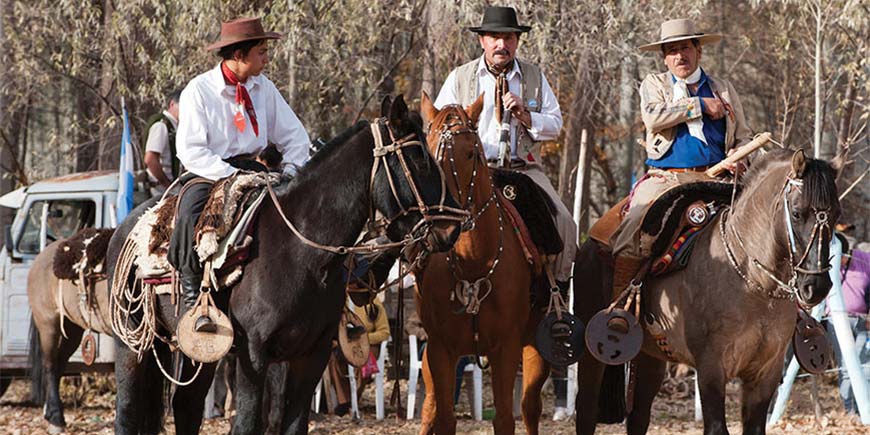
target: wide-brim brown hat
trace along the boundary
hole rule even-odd
[[[656,42],[640,46],[638,49],[642,51],[657,51],[661,45],[672,42],[695,39],[702,45],[717,42],[722,39],[722,34],[708,34],[697,32],[693,21],[689,19],[675,19],[664,22],[661,26],[660,40]]]
[[[253,18],[241,18],[226,22],[221,23],[221,32],[219,40],[204,48],[209,51],[218,49],[241,42],[260,39],[280,39],[284,36],[277,32],[265,32],[259,17]]]
[[[477,33],[524,33],[531,30],[530,26],[518,25],[517,16],[515,9],[510,7],[502,7],[490,6],[485,8],[484,14],[481,25],[476,27],[468,27],[469,31]]]

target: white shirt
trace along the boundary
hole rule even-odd
[[[236,88],[225,84],[219,63],[215,68],[196,77],[183,89],[179,103],[179,119],[176,141],[178,158],[188,171],[205,178],[216,180],[230,176],[238,170],[222,160],[244,154],[257,154],[267,147],[269,142],[274,143],[283,156],[284,173],[293,173],[308,161],[310,140],[308,135],[300,121],[271,81],[263,75],[249,77],[244,85],[251,97],[258,124],[259,136],[255,135],[246,111],[241,109],[246,121],[244,130],[240,132],[233,121],[239,107],[235,101]]]
[[[485,94],[483,109],[478,122],[478,134],[483,145],[487,159],[494,159],[499,157],[499,125],[495,118],[494,97],[496,78],[487,71],[483,55],[481,57],[477,68],[478,80],[478,91]],[[563,123],[559,103],[545,77],[542,77],[541,112],[530,112],[531,118],[531,127],[527,130],[533,140],[538,141],[552,140],[558,137]],[[454,69],[447,77],[434,104],[439,109],[450,104],[459,104],[459,97],[455,95],[456,83],[456,70]],[[515,60],[513,67],[506,76],[510,92],[521,97],[521,84],[522,74]],[[511,136],[511,156],[516,158],[516,137]],[[519,121],[513,116],[511,122],[511,132],[515,132]],[[528,108],[530,103],[525,100],[524,105]]]
[[[173,180],[172,167],[172,158],[169,149],[169,138],[168,129],[162,120],[154,123],[149,130],[146,143],[145,151],[158,153],[160,156],[160,162],[164,173],[167,179]],[[172,114],[165,110],[161,113],[170,121],[174,128],[177,128],[178,121]],[[153,184],[157,182],[156,177],[152,174],[150,169],[147,169],[148,177]]]

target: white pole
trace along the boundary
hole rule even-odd
[[[845,310],[841,290],[840,271],[842,251],[840,242],[836,237],[831,240],[831,252],[834,253],[831,266],[830,275],[833,286],[826,300],[830,308],[830,321],[833,325],[836,338],[842,354],[846,370],[849,375],[862,424],[870,426],[870,397],[868,397],[868,386],[859,362],[858,351],[855,346],[855,340],[850,327]],[[783,415],[796,376],[799,368],[796,358],[793,357],[789,365],[787,373],[779,390],[773,411],[768,419],[768,425],[776,424]],[[824,302],[813,309],[813,317],[819,319],[824,308]]]
[[[581,130],[581,141],[577,175],[575,185],[575,191],[573,209],[573,217],[576,227],[580,228],[580,221],[582,212],[581,207],[582,202],[584,178],[588,176],[585,157],[587,150],[587,129]],[[576,400],[578,366],[576,362],[568,367],[567,392],[567,398],[566,407],[569,415],[574,413]],[[569,312],[574,313],[574,303],[575,299],[572,278],[569,285]],[[579,231],[578,234],[578,240],[574,241],[579,244]]]
[[[863,373],[858,354],[859,349],[855,345],[855,338],[849,323],[842,296],[840,279],[841,257],[841,245],[839,239],[834,237],[831,244],[831,251],[835,252],[830,273],[833,286],[828,297],[828,303],[830,308],[831,318],[846,369],[851,381],[852,389],[861,419],[862,424],[870,426],[870,396],[868,396],[868,385]]]

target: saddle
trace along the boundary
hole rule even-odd
[[[710,180],[683,184],[675,186],[659,195],[646,210],[640,228],[640,239],[643,252],[648,253],[648,257],[653,259],[650,271],[651,275],[660,275],[684,268],[687,264],[697,235],[701,233],[713,219],[723,204],[729,204],[734,186],[730,183]],[[628,196],[605,213],[590,229],[590,238],[609,248],[610,239],[617,230],[628,210]]]
[[[555,206],[545,192],[528,176],[520,172],[504,169],[492,169],[491,179],[503,198],[508,200],[524,225],[519,226],[523,231],[526,239],[531,241],[534,247],[543,255],[557,255],[563,250],[563,243],[559,235],[555,221]]]
[[[265,185],[278,185],[281,181],[280,176],[273,173],[249,172],[241,171],[236,175],[219,181],[213,185],[208,201],[195,227],[195,241],[197,255],[202,262],[209,262],[212,273],[217,280],[214,284],[222,288],[229,288],[240,280],[253,238],[253,224],[261,206],[268,193]],[[174,228],[177,196],[168,196],[144,213],[131,232],[130,237],[135,239],[139,248],[136,260],[137,274],[145,284],[156,287],[157,293],[167,293],[171,291],[173,268],[166,259],[171,235]]]
[[[53,260],[53,273],[58,279],[75,281],[82,278],[91,279],[105,279],[105,258],[109,242],[115,229],[106,229],[86,228],[81,230],[68,239],[61,241]]]

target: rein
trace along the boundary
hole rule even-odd
[[[796,299],[803,304],[797,284],[798,274],[817,275],[827,273],[831,267],[829,263],[827,267],[822,267],[822,246],[825,233],[832,234],[829,219],[829,209],[818,210],[814,209],[815,221],[811,231],[810,239],[801,255],[795,260],[795,255],[798,251],[788,198],[788,194],[792,188],[799,190],[803,185],[803,180],[788,176],[781,190],[781,200],[788,237],[789,264],[791,269],[789,281],[785,282],[777,277],[773,270],[751,255],[734,224],[727,225],[726,221],[733,208],[733,196],[731,205],[726,209],[721,218],[719,228],[730,264],[740,276],[750,287],[775,299]],[[740,268],[728,237],[728,232],[732,233],[752,265],[758,269],[776,283],[776,287],[772,290],[767,290],[759,283],[751,278]],[[818,251],[815,270],[807,269],[801,266],[806,262],[813,244],[818,241]]]
[[[433,224],[440,220],[463,222],[468,212],[443,205],[446,197],[445,181],[442,173],[440,178],[442,187],[440,201],[434,209],[448,214],[433,215],[429,212],[433,209],[425,204],[403,153],[403,147],[420,146],[424,152],[428,152],[422,142],[414,139],[414,133],[397,140],[384,119],[380,118],[370,125],[375,142],[373,153],[374,157],[369,186],[369,197],[372,198],[376,174],[382,161],[393,196],[401,210],[398,214],[390,218],[384,218],[387,225],[396,219],[416,211],[421,214],[421,218],[403,240],[398,242],[367,244],[358,243],[352,246],[335,246],[318,243],[304,236],[286,216],[271,185],[267,184],[270,197],[283,221],[295,236],[308,246],[336,254],[343,255],[350,253],[375,253],[408,246],[427,239]],[[395,154],[401,165],[406,180],[417,202],[416,206],[405,208],[400,199],[386,158],[391,154]],[[373,202],[370,198],[369,222],[374,223],[376,211]],[[391,141],[389,145],[385,145],[381,131],[381,125],[385,126]],[[421,230],[422,234],[413,236]]]

